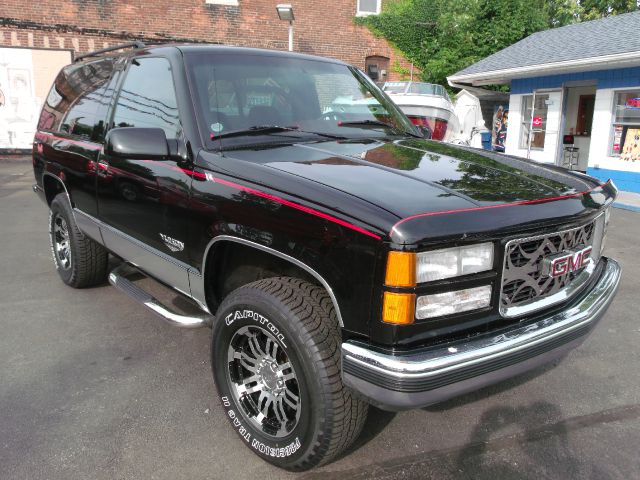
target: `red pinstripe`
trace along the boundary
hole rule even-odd
[[[417,218],[441,215],[475,211],[492,209],[526,205],[543,203],[573,198],[585,195],[597,189],[602,188],[611,182],[611,179],[603,184],[581,192],[559,196],[546,198],[522,201],[510,203],[475,207],[451,210],[447,210],[434,212],[429,212],[420,214],[416,214],[402,219],[394,224],[390,232],[390,235],[396,227],[405,222]]]

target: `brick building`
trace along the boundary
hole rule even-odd
[[[46,96],[54,76],[62,66],[69,63],[75,55],[133,40],[152,42],[206,42],[284,50],[288,48],[288,31],[286,22],[280,21],[275,7],[281,0],[44,0],[38,2],[26,2],[22,0],[4,0],[0,4],[0,149],[23,148],[31,142],[34,119]],[[385,40],[375,37],[365,28],[354,25],[354,16],[379,13],[382,0],[292,0],[295,16],[294,51],[337,58],[366,70],[376,64],[380,80],[397,79],[409,65]]]
[[[4,0],[0,5],[0,46],[10,46],[67,49],[80,53],[129,40],[207,42],[286,50],[288,41],[286,24],[278,19],[275,7],[279,0],[43,0],[39,2],[25,2],[21,0]],[[338,58],[363,68],[367,57],[380,57],[390,60],[390,65],[407,65],[385,41],[375,37],[365,28],[354,25],[353,18],[357,15],[379,12],[381,0],[292,0],[296,18],[295,25],[294,49],[301,52]]]

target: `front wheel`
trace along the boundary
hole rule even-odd
[[[332,304],[325,291],[319,287],[295,278],[270,278],[243,286],[231,293],[219,308],[212,334],[212,365],[214,377],[222,403],[234,429],[255,453],[270,463],[289,470],[305,470],[329,461],[347,448],[360,433],[369,407],[342,384],[340,372],[340,334]]]

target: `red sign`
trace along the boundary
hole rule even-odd
[[[638,98],[632,98],[627,100],[625,104],[625,105],[627,108],[636,109],[640,108],[640,97]]]
[[[541,127],[543,123],[543,121],[542,117],[533,117],[532,125],[535,127]]]

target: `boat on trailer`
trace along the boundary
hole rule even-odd
[[[428,83],[408,81],[385,82],[382,88],[409,118],[414,124],[428,127],[431,131],[433,140],[451,141],[459,130],[459,121],[454,111],[454,106],[445,88],[441,85]]]

